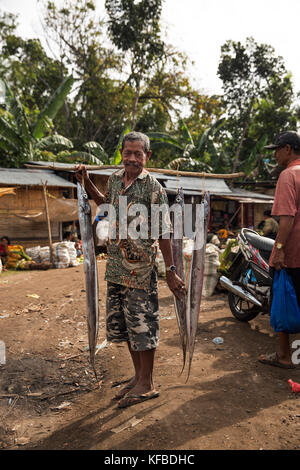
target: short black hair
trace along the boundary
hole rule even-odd
[[[6,239],[9,245],[11,244],[10,240],[8,236],[2,236],[0,240],[3,241],[1,240]]]
[[[150,150],[150,140],[148,136],[147,135],[140,132],[132,131],[125,135],[122,142],[122,146],[121,148],[123,151],[126,141],[131,141],[131,142],[135,141],[139,141],[143,143],[144,149],[147,154]]]
[[[264,215],[269,216],[271,216],[271,210],[265,210],[264,213]]]

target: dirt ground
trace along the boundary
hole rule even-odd
[[[122,410],[117,408],[117,403],[113,398],[119,389],[113,386],[115,382],[131,377],[132,373],[127,346],[110,344],[97,350],[96,367],[99,376],[97,382],[89,365],[83,266],[71,268],[58,270],[1,273],[0,278],[0,340],[6,345],[6,364],[0,367],[0,449],[36,449],[41,450],[64,449],[130,450],[291,449],[299,449],[300,413],[300,394],[292,393],[288,378],[300,383],[300,370],[285,370],[264,365],[256,361],[259,354],[274,351],[275,337],[269,325],[269,317],[260,315],[248,325],[234,319],[228,307],[226,294],[220,293],[202,301],[191,376],[187,384],[185,372],[180,376],[182,356],[172,298],[163,278],[159,282],[161,338],[155,361],[155,386],[161,392],[158,398]],[[105,260],[99,260],[98,264],[100,289],[100,324],[98,346],[105,346],[105,327],[104,322],[106,287],[104,280]],[[215,345],[211,340],[220,335],[224,340],[223,344]],[[300,335],[294,335],[292,339],[300,339]]]

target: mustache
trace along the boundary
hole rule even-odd
[[[136,163],[124,163],[124,166],[132,166],[138,168],[140,168],[140,165]]]

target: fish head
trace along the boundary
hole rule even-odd
[[[204,200],[203,198],[204,204],[204,217],[207,218],[209,214],[210,206],[210,196],[208,192],[206,192],[204,196]]]
[[[77,185],[77,194],[80,210],[85,214],[90,214],[91,212],[91,208],[89,203],[88,196],[85,190],[82,185],[78,182]]]
[[[180,204],[183,208],[184,202],[184,193],[182,188],[180,188],[177,192],[175,199],[176,204]]]

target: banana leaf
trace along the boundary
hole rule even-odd
[[[181,119],[180,122],[180,129],[182,132],[182,134],[186,143],[188,143],[194,145],[193,139],[190,133],[188,128],[185,123],[184,120]]]
[[[52,147],[61,146],[68,148],[73,148],[73,143],[68,139],[63,136],[56,134],[54,134],[54,135],[39,139],[38,140],[35,146],[37,148],[42,150],[47,149]]]
[[[5,80],[3,82],[5,87],[6,95],[6,103],[8,104],[9,110],[15,122],[17,127],[18,133],[22,139],[26,142],[30,142],[32,139],[32,137],[30,129],[30,125],[25,112],[24,108],[19,100],[12,92]]]
[[[198,139],[196,147],[197,147],[197,151],[201,151],[202,149],[208,141],[208,137],[214,133],[216,133],[224,124],[226,120],[225,118],[222,118],[215,123],[208,129],[201,134]]]
[[[19,150],[19,148],[15,146],[12,142],[2,137],[2,139],[0,136],[0,148],[7,152],[15,152]]]
[[[154,149],[165,148],[169,148],[175,152],[177,153],[179,152],[182,154],[184,150],[177,142],[177,145],[170,142],[162,142],[152,141],[151,144],[151,148]]]
[[[149,132],[151,133],[147,133],[148,137],[149,137],[151,142],[151,147],[154,143],[158,142],[162,144],[167,143],[172,144],[182,149],[182,148],[179,142],[174,138],[167,134],[158,132],[153,133]]]
[[[102,160],[106,162],[110,161],[109,160],[109,156],[108,155],[103,148],[99,143],[94,141],[91,141],[84,144],[83,143],[83,147],[87,149],[89,151],[91,150],[94,154]]]
[[[121,152],[122,143],[124,136],[130,132],[131,130],[132,129],[128,126],[127,126],[120,136],[116,149],[111,159],[110,158],[110,163],[113,165],[119,165],[122,159]]]
[[[54,93],[39,115],[33,129],[33,136],[37,139],[43,137],[45,130],[46,123],[45,122],[45,118],[47,117],[53,120],[59,110],[63,105],[65,99],[71,90],[72,87],[75,80],[72,76],[68,76],[70,77],[65,78],[62,83],[59,87]]]
[[[92,154],[87,152],[77,151],[73,151],[67,155],[67,158],[71,160],[79,160],[77,161],[82,162],[93,163],[99,165],[103,165],[103,162],[96,157],[96,156]]]
[[[23,141],[14,128],[4,119],[0,116],[0,137],[2,137],[9,141],[11,145],[13,145],[20,150],[24,147],[24,143]]]

